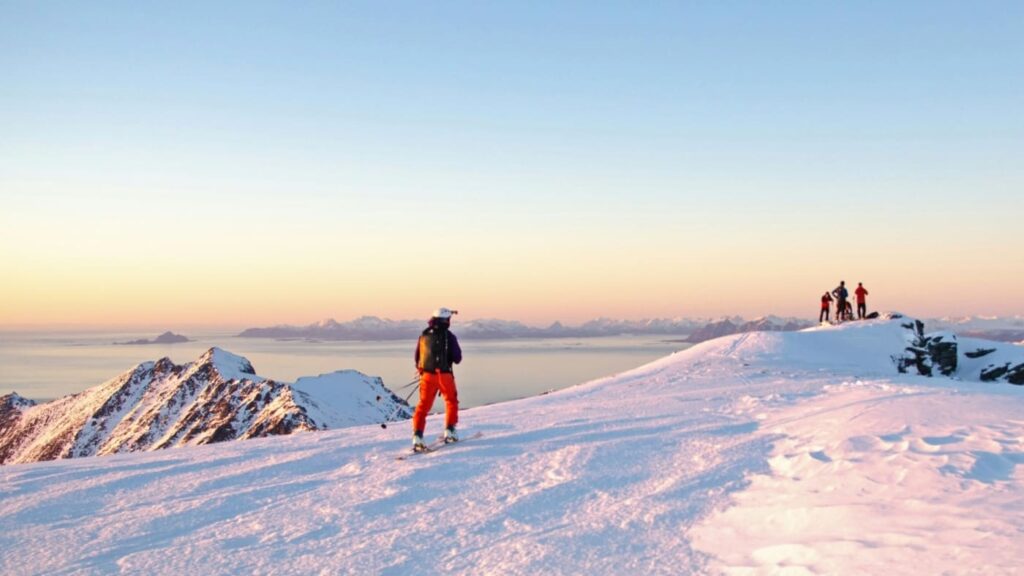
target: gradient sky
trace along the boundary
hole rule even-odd
[[[0,326],[61,324],[174,326],[297,323],[370,314],[396,318],[422,317],[439,304],[459,308],[464,316],[576,322],[598,316],[624,317],[785,314],[815,317],[819,295],[842,279],[869,287],[872,307],[918,315],[1023,314],[1024,295],[1024,2],[425,2],[197,3],[0,1]]]

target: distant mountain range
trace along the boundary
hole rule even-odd
[[[494,319],[458,321],[454,328],[461,337],[476,339],[553,338],[564,337],[578,338],[628,335],[657,335],[685,337],[685,342],[696,343],[731,334],[756,331],[794,331],[817,325],[815,321],[800,318],[767,316],[748,321],[738,315],[719,319],[688,318],[629,320],[598,318],[576,326],[556,322],[544,327],[531,326],[517,321]],[[398,340],[415,338],[425,326],[424,320],[391,320],[369,315],[344,322],[329,319],[303,326],[283,325],[245,329],[239,336],[252,338],[301,339],[333,341],[376,340]],[[927,324],[937,329],[955,331],[963,336],[1009,342],[1024,341],[1024,317],[974,317],[927,319]]]
[[[668,319],[620,320],[600,318],[575,326],[555,322],[545,327],[530,326],[517,321],[494,319],[482,319],[457,322],[454,329],[460,337],[479,339],[594,337],[626,335],[645,335],[690,336],[692,343],[741,331],[758,330],[795,330],[813,325],[812,322],[790,318],[781,318],[769,316],[748,322],[738,316],[714,321],[703,319]],[[334,340],[389,340],[414,338],[426,327],[423,320],[389,320],[368,315],[346,322],[330,319],[304,326],[282,325],[244,330],[238,336],[255,338]]]
[[[1024,341],[1024,317],[1019,316],[1009,317],[996,317],[969,316],[965,317],[949,317],[926,320],[929,326],[942,330],[956,331],[961,336],[1006,342],[1017,343]]]
[[[94,388],[39,405],[14,393],[0,397],[0,464],[19,463],[157,449],[286,434],[306,430],[320,430],[406,419],[412,416],[408,404],[385,388],[381,379],[350,370],[300,379],[291,384],[258,377],[248,359],[212,347],[195,362],[177,365],[167,358],[142,364]]]
[[[765,317],[742,323],[727,319],[710,323],[690,334],[686,341],[693,343],[698,343],[728,335],[758,331],[795,331],[810,327],[817,323],[804,320],[773,317]]]

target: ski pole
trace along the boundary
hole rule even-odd
[[[410,382],[398,388],[400,390],[406,389],[414,385],[419,383],[420,378],[418,374],[410,381]]]
[[[381,428],[386,429],[387,427],[387,422],[391,420],[399,411],[403,407],[399,403],[387,418],[381,424]],[[405,404],[408,405],[408,402],[412,395],[420,389],[418,385],[405,397]],[[382,398],[378,395],[378,401]],[[414,383],[418,384],[418,379]]]

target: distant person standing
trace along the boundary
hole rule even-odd
[[[848,291],[845,287],[845,281],[841,281],[839,286],[834,289],[831,294],[835,297],[837,309],[837,321],[841,321],[848,319],[846,315],[847,306],[846,306],[848,295]]]
[[[866,315],[866,295],[868,295],[868,291],[863,287],[862,283],[858,282],[858,286],[855,292],[857,303],[857,313],[858,319],[863,319]]]
[[[459,364],[462,359],[462,352],[457,337],[449,330],[452,315],[458,312],[440,307],[431,317],[426,328],[419,338],[414,357],[420,378],[419,389],[419,401],[416,406],[413,417],[413,451],[428,451],[423,438],[427,415],[431,409],[435,398],[440,393],[444,398],[446,409],[444,441],[448,443],[457,441],[456,427],[458,420],[458,401],[456,385],[452,369],[454,364]]]
[[[823,321],[829,321],[830,309],[833,298],[830,293],[826,291],[821,298],[821,310],[819,316],[819,323]]]

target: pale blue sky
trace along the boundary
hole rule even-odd
[[[489,250],[512,257],[507,284],[523,273],[542,276],[555,258],[599,260],[610,248],[620,260],[642,252],[645,266],[680,266],[679,252],[709,245],[722,267],[757,256],[756,270],[819,268],[824,285],[859,271],[894,285],[907,255],[922,251],[923,283],[988,270],[1004,288],[1024,289],[1024,266],[997,256],[986,245],[1019,245],[1024,171],[1024,2],[927,2],[689,2],[667,3],[547,2],[273,3],[1,2],[0,10],[0,150],[1,240],[21,246],[11,265],[30,285],[56,281],[39,270],[85,260],[108,274],[123,270],[116,259],[171,258],[184,267],[212,246],[230,253],[254,245],[263,256],[239,259],[260,272],[316,275],[316,265],[295,265],[306,255],[359,274],[400,275],[409,272],[399,246],[415,243],[423,223],[442,221],[482,264]],[[794,312],[806,307],[806,285],[793,286],[794,300],[762,299],[702,304],[693,280],[647,271],[643,281],[670,284],[688,304],[676,308],[666,299],[645,314]],[[940,299],[923,306],[930,312],[1024,312],[982,290],[967,296],[986,305],[963,311]],[[628,300],[646,297],[618,292],[570,315],[595,316],[607,300],[629,316]],[[399,315],[406,301],[398,293],[371,312]],[[753,281],[705,270],[701,285]],[[510,294],[477,304],[491,313],[516,302]],[[96,229],[117,226],[131,235],[130,248],[123,237]],[[324,305],[323,315],[346,315],[348,308]],[[875,264],[847,272],[851,262],[867,257]],[[360,254],[347,259],[338,250],[347,245]],[[624,244],[610,244],[608,234],[625,237]],[[262,229],[264,239],[238,238]],[[314,277],[306,290],[323,290]]]

